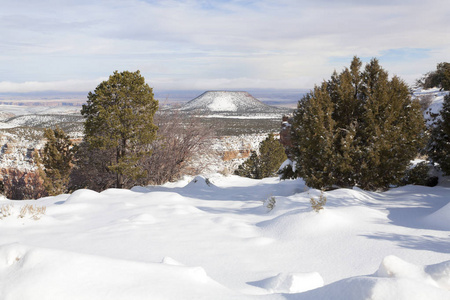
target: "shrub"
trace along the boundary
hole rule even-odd
[[[429,175],[430,171],[430,165],[426,162],[421,162],[410,168],[406,171],[404,180],[403,181],[404,184],[422,185],[427,186],[433,186],[437,185],[438,181],[438,177],[436,176],[431,176]]]
[[[40,198],[48,195],[43,184],[43,181],[38,172],[34,171],[23,171],[13,168],[7,169],[1,169],[2,180],[4,191],[5,196],[9,199],[15,200],[34,199]]]
[[[318,213],[319,211],[323,209],[327,201],[327,199],[325,195],[324,197],[324,192],[322,189],[320,194],[319,199],[316,200],[315,198],[311,196],[310,199],[310,203],[313,210]]]
[[[38,220],[46,213],[46,206],[38,206],[34,205],[26,204],[20,209],[20,213],[18,216],[18,218],[24,218],[28,215],[29,215],[31,219]]]
[[[13,210],[14,206],[11,204],[5,204],[0,207],[0,219],[6,218],[7,217],[11,215],[12,215]]]
[[[277,138],[276,140],[271,132],[265,140],[260,143],[259,148],[259,155],[254,151],[251,152],[251,156],[242,164],[238,168],[235,172],[236,175],[243,176],[256,179],[260,179],[271,176],[275,175],[278,170],[280,166],[287,158],[284,148],[281,144]]]
[[[275,208],[276,204],[276,198],[273,196],[270,197],[264,201],[264,206],[269,210],[267,211],[271,211]]]

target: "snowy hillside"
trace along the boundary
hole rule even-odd
[[[279,109],[265,104],[258,100],[248,93],[243,91],[208,91],[193,99],[181,107],[181,110],[188,111],[194,110],[208,112],[222,112],[241,113],[258,112],[271,113],[284,111],[283,109]]]
[[[226,177],[212,175],[207,179],[200,177],[161,186],[137,187],[130,190],[111,189],[98,193],[88,190],[78,190],[72,194],[27,201],[0,200],[0,299],[54,300],[67,299],[271,299],[397,300],[450,300],[450,222],[450,188],[407,186],[380,193],[367,192],[357,189],[342,189],[326,192],[327,202],[324,210],[316,214],[310,207],[310,197],[319,197],[320,191],[307,189],[301,180],[280,181],[276,178],[256,180],[234,176]],[[276,206],[270,211],[266,206],[272,196]],[[36,205],[34,215],[31,211],[23,209],[26,204]],[[44,207],[45,215],[36,210]]]
[[[435,114],[439,112],[442,108],[443,103],[443,99],[446,94],[448,94],[448,91],[441,91],[437,88],[428,89],[424,89],[418,88],[420,89],[416,89],[413,93],[413,98],[417,98],[420,99],[428,96],[431,101],[428,111]],[[429,115],[425,115],[426,118],[429,119]]]
[[[32,127],[49,128],[54,126],[58,124],[64,123],[81,124],[84,120],[81,115],[57,115],[35,114],[30,114],[28,115],[16,116],[8,119],[0,123],[0,128],[5,128],[28,127]]]

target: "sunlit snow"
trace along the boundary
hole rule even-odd
[[[327,204],[318,214],[311,209],[310,198],[320,196],[320,191],[306,188],[301,179],[284,181],[274,178],[259,180],[214,174],[207,178],[199,176],[160,186],[136,187],[130,190],[110,189],[100,193],[88,190],[78,190],[72,194],[27,201],[0,200],[0,207],[10,207],[9,213],[0,214],[0,299],[272,299],[304,299],[381,300],[450,299],[450,246],[448,222],[450,218],[450,187],[407,186],[380,193],[368,192],[357,189],[342,189],[326,192]],[[30,215],[18,219],[22,207],[27,204],[46,208],[45,214],[34,220]],[[276,200],[273,211],[263,206],[263,201],[271,197]]]

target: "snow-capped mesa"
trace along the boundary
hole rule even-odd
[[[188,111],[194,110],[208,112],[229,112],[233,113],[242,112],[271,112],[280,111],[280,109],[275,107],[270,106],[253,97],[252,95],[244,91],[207,91],[182,106],[181,110]]]

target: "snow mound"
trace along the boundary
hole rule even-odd
[[[285,239],[295,238],[299,236],[308,236],[327,233],[332,234],[332,232],[338,231],[342,228],[351,224],[351,220],[347,219],[335,210],[331,211],[326,208],[318,213],[311,211],[307,212],[300,210],[286,213],[270,220],[261,222],[257,224],[265,233],[272,237],[277,237]]]
[[[417,280],[434,286],[438,286],[433,279],[425,271],[423,267],[412,264],[405,261],[395,256],[391,255],[384,258],[378,270],[375,274],[377,277],[396,278],[404,278],[408,279]]]
[[[424,222],[425,220],[426,224],[431,225],[436,229],[449,231],[450,229],[450,222],[447,220],[450,220],[450,203],[448,203],[448,204],[436,211],[425,217],[424,218]]]
[[[209,179],[202,176],[197,176],[185,186],[185,188],[190,189],[195,188],[193,189],[197,189],[202,188],[200,189],[207,188],[217,188]]]
[[[256,282],[252,282],[249,284],[263,288],[267,290],[272,293],[299,293],[318,288],[324,286],[324,280],[318,272],[313,272],[309,273],[279,273],[278,275]]]
[[[392,255],[384,258],[377,272],[371,276],[361,276],[344,279],[318,289],[297,294],[295,299],[305,300],[306,299],[334,299],[357,300],[365,299],[376,300],[441,300],[450,299],[450,261],[424,267],[415,265],[404,261],[397,257]]]
[[[181,109],[186,111],[199,110],[197,111],[220,112],[271,112],[278,109],[265,104],[260,101],[247,92],[241,91],[207,91],[194,99],[186,103]]]
[[[65,202],[68,203],[72,202],[76,202],[90,200],[95,200],[100,199],[106,197],[99,193],[88,189],[79,189],[81,190],[77,190],[70,195]]]
[[[159,263],[146,263],[114,259],[103,257],[42,248],[35,248],[17,244],[0,246],[0,299],[48,299],[136,299],[210,299],[211,295],[215,295],[216,299],[229,299],[234,298],[245,299],[245,297],[224,287],[208,277],[204,269],[200,267],[189,267]]]

